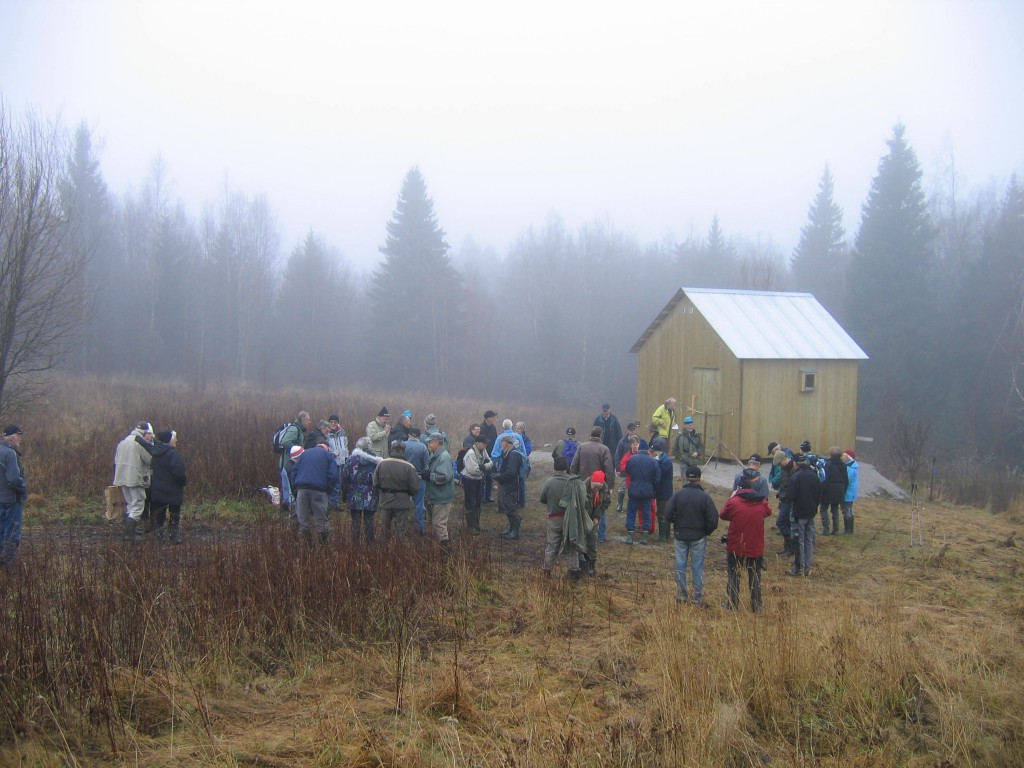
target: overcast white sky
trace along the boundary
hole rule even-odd
[[[286,254],[311,228],[362,269],[374,264],[406,170],[419,164],[450,242],[457,250],[467,235],[501,254],[529,225],[541,226],[553,210],[573,228],[600,216],[645,242],[704,234],[716,212],[726,234],[771,241],[786,254],[795,246],[825,163],[830,163],[849,236],[855,234],[863,201],[894,123],[901,120],[926,172],[926,185],[950,151],[967,189],[1024,171],[1024,2],[993,0],[909,2],[556,2],[227,2],[0,0],[0,92],[12,113],[60,114],[69,127],[86,120],[102,143],[102,172],[115,193],[142,184],[158,152],[166,163],[176,193],[195,216],[221,193],[224,179],[250,195],[265,193],[278,217]]]

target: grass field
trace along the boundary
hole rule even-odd
[[[923,505],[924,546],[909,547],[910,506],[882,499],[858,502],[856,536],[819,537],[814,575],[804,580],[782,575],[789,563],[769,555],[763,614],[725,612],[725,552],[716,539],[708,548],[705,595],[711,610],[675,606],[671,548],[620,543],[623,515],[611,515],[595,578],[576,585],[540,574],[545,514],[536,500],[550,464],[537,460],[520,542],[502,542],[503,519],[485,507],[483,537],[464,537],[456,522],[454,555],[448,563],[428,538],[357,552],[347,545],[347,520],[335,515],[329,551],[298,547],[268,503],[212,494],[186,507],[182,547],[122,543],[90,494],[70,501],[57,485],[29,505],[19,567],[0,576],[0,766],[104,765],[395,766],[873,766],[1024,766],[1024,602],[1019,505],[999,514],[940,502]],[[230,428],[212,420],[211,429],[232,440]],[[125,418],[96,406],[113,424]],[[721,508],[726,490],[710,488]],[[554,420],[538,409],[533,420]]]

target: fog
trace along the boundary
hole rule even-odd
[[[6,2],[0,3],[0,91],[13,111],[32,109],[92,127],[105,180],[117,193],[142,186],[157,153],[163,158],[170,191],[196,217],[230,185],[251,195],[266,195],[276,217],[285,252],[314,230],[359,272],[373,268],[402,178],[414,164],[425,174],[447,239],[457,251],[467,236],[500,254],[529,226],[541,226],[553,210],[573,229],[602,216],[646,243],[705,234],[715,213],[729,235],[773,244],[788,254],[795,246],[822,168],[830,164],[848,232],[853,231],[886,137],[897,120],[907,125],[925,170],[936,173],[954,158],[961,183],[981,186],[1022,166],[1021,144],[1024,7],[1011,2],[723,3],[523,3],[501,9],[475,3]]]
[[[77,334],[49,334],[72,347],[62,369],[86,375],[157,374],[196,386],[329,386],[594,406],[609,399],[623,419],[634,414],[635,362],[629,348],[680,286],[812,291],[872,357],[862,366],[858,429],[881,437],[897,415],[932,427],[935,441],[955,440],[957,455],[1018,465],[1024,455],[1024,196],[1020,188],[1024,10],[1011,3],[715,4],[713,10],[644,3],[626,10],[526,3],[502,12],[473,5],[388,4],[357,10],[317,4],[0,3],[0,143],[12,157],[25,157],[47,143],[54,180],[47,210],[67,211],[69,227],[53,219],[50,249],[36,243],[25,253],[66,262],[82,297]],[[0,234],[17,231],[18,206],[0,199]],[[16,306],[0,300],[0,322],[13,323]]]

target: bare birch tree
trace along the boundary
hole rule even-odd
[[[70,145],[66,135],[56,124],[48,125],[30,115],[18,122],[12,119],[5,105],[0,101],[0,413],[9,413],[25,405],[38,393],[36,376],[53,368],[66,353],[83,320],[84,299],[81,279],[86,261],[82,251],[70,247],[75,225],[61,192],[67,188],[67,161]]]

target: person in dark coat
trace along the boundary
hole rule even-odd
[[[498,435],[495,419],[498,414],[492,410],[486,410],[484,414],[484,419],[480,426],[480,434],[484,436],[487,440],[487,450],[489,455],[494,456],[493,451]],[[486,470],[484,475],[483,496],[482,503],[493,503],[493,470]]]
[[[657,460],[646,451],[639,451],[626,461],[625,474],[629,479],[628,501],[626,519],[627,536],[626,543],[631,545],[634,541],[634,529],[638,507],[641,512],[641,544],[647,544],[649,531],[653,526],[653,509],[656,489],[661,479],[661,473]]]
[[[820,505],[824,520],[828,520],[824,516],[827,510],[831,517],[831,534],[836,536],[840,533],[839,526],[840,511],[844,503],[849,481],[847,468],[842,458],[843,451],[839,446],[829,447],[829,458],[824,464],[825,478]]]
[[[667,513],[674,530],[675,542],[675,579],[677,587],[676,604],[686,603],[691,597],[688,592],[686,573],[689,564],[692,573],[692,602],[702,608],[709,607],[703,600],[703,567],[706,550],[707,537],[717,528],[719,521],[718,511],[711,497],[700,484],[701,468],[692,464],[685,469],[685,484],[669,501]]]
[[[499,488],[498,508],[500,513],[505,514],[508,520],[509,526],[502,536],[506,539],[518,539],[522,518],[517,509],[516,501],[518,493],[520,472],[525,456],[516,449],[517,440],[510,434],[506,434],[501,439],[500,468],[497,477]]]
[[[655,502],[658,525],[658,542],[669,542],[671,525],[668,515],[668,504],[674,493],[673,482],[673,462],[667,451],[667,443],[659,437],[653,443],[650,448],[650,452],[657,460],[661,474],[661,478],[655,490]]]
[[[150,448],[152,477],[148,492],[151,517],[158,537],[163,539],[165,520],[167,524],[166,538],[172,544],[181,544],[180,526],[180,513],[183,500],[183,494],[187,481],[185,463],[176,448],[178,434],[173,430],[156,433],[157,442]]]
[[[815,469],[810,465],[808,457],[803,454],[797,454],[793,459],[798,468],[787,485],[785,491],[787,498],[792,504],[792,532],[795,540],[797,552],[792,568],[785,573],[790,576],[809,576],[812,568],[815,536],[815,520],[821,495],[821,486]]]
[[[611,413],[611,407],[609,403],[604,403],[601,407],[601,414],[596,417],[592,425],[602,428],[602,442],[613,456],[622,437],[622,428],[616,416]],[[607,479],[612,480],[611,476]]]

